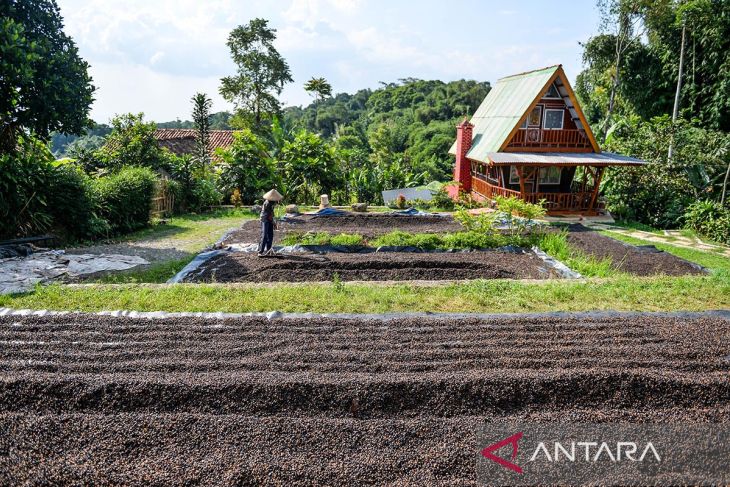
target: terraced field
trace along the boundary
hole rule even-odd
[[[476,426],[485,421],[730,421],[730,319],[717,315],[677,318],[657,316],[625,317],[550,317],[368,320],[354,319],[239,319],[171,318],[160,320],[70,315],[50,317],[0,317],[0,484],[82,483],[109,484],[187,483],[248,485],[257,483],[467,485],[475,483]]]

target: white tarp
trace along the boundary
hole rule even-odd
[[[382,191],[383,200],[386,205],[395,200],[402,194],[408,201],[418,199],[426,201],[430,201],[433,195],[432,190],[425,188],[404,188],[400,189],[388,190]]]
[[[0,259],[0,294],[6,294],[26,291],[31,289],[38,283],[43,283],[60,279],[65,276],[72,277],[106,271],[118,271],[130,269],[137,266],[150,263],[141,257],[115,254],[102,254],[98,255],[88,254],[66,254],[62,251],[48,251],[31,254],[30,256],[4,259]]]

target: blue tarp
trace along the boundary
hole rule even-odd
[[[313,215],[318,216],[331,216],[344,215],[348,213],[345,211],[333,208],[323,208],[318,211]]]

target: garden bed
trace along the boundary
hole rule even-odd
[[[258,257],[255,253],[231,252],[210,259],[185,278],[184,282],[285,282],[330,281],[337,279],[344,281],[452,280],[473,279],[543,279],[561,277],[556,271],[531,252],[476,251],[451,253],[441,252],[432,253],[416,252],[377,252],[354,254],[332,252],[324,254],[298,253],[282,253],[269,257]]]
[[[576,422],[730,422],[730,365],[725,344],[730,340],[730,322],[717,316],[671,317],[644,315],[629,317],[526,317],[439,319],[349,320],[320,318],[275,320],[249,318],[221,320],[186,317],[157,320],[70,315],[0,317],[0,448],[11,455],[0,455],[0,483],[10,485],[30,483],[60,484],[323,484],[476,485],[475,456],[480,447],[475,436],[480,423],[493,421]]]
[[[464,227],[449,215],[442,216],[414,215],[403,215],[384,213],[347,213],[343,215],[320,216],[314,215],[302,215],[294,217],[287,217],[284,221],[278,222],[278,231],[275,231],[274,242],[281,243],[282,235],[288,232],[326,232],[336,234],[344,233],[359,234],[369,238],[389,233],[395,230],[416,233],[439,233],[463,231]],[[246,221],[240,229],[229,233],[224,240],[223,244],[242,243],[254,243],[260,241],[260,221]]]
[[[610,258],[614,269],[636,275],[645,276],[661,274],[670,275],[704,274],[706,271],[698,265],[657,249],[651,245],[641,246],[630,245],[605,236],[582,225],[578,224],[569,226],[568,242],[571,246],[589,255],[599,259]]]

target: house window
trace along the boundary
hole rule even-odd
[[[560,167],[550,166],[552,167],[539,168],[538,181],[540,185],[556,185],[560,184],[561,174],[562,169]]]
[[[543,106],[541,105],[536,105],[528,115],[522,122],[519,127],[521,129],[525,129],[529,126],[535,127],[539,127],[541,123],[541,119]]]
[[[486,177],[485,170],[485,165],[481,163],[476,162],[472,162],[472,175],[478,179],[485,180],[487,176]]]
[[[557,130],[563,128],[564,110],[562,109],[546,109],[545,112],[544,122],[543,129],[553,129]]]
[[[499,179],[498,173],[498,169],[494,166],[490,166],[488,167],[487,178],[488,180],[495,183],[498,183]]]
[[[562,99],[562,98],[556,85],[553,82],[545,94],[543,98],[550,99]]]
[[[516,166],[510,166],[510,171],[509,184],[520,184],[519,176]],[[526,178],[526,182],[532,182],[534,179],[534,172],[530,172],[529,176]],[[525,171],[525,167],[521,170]]]

